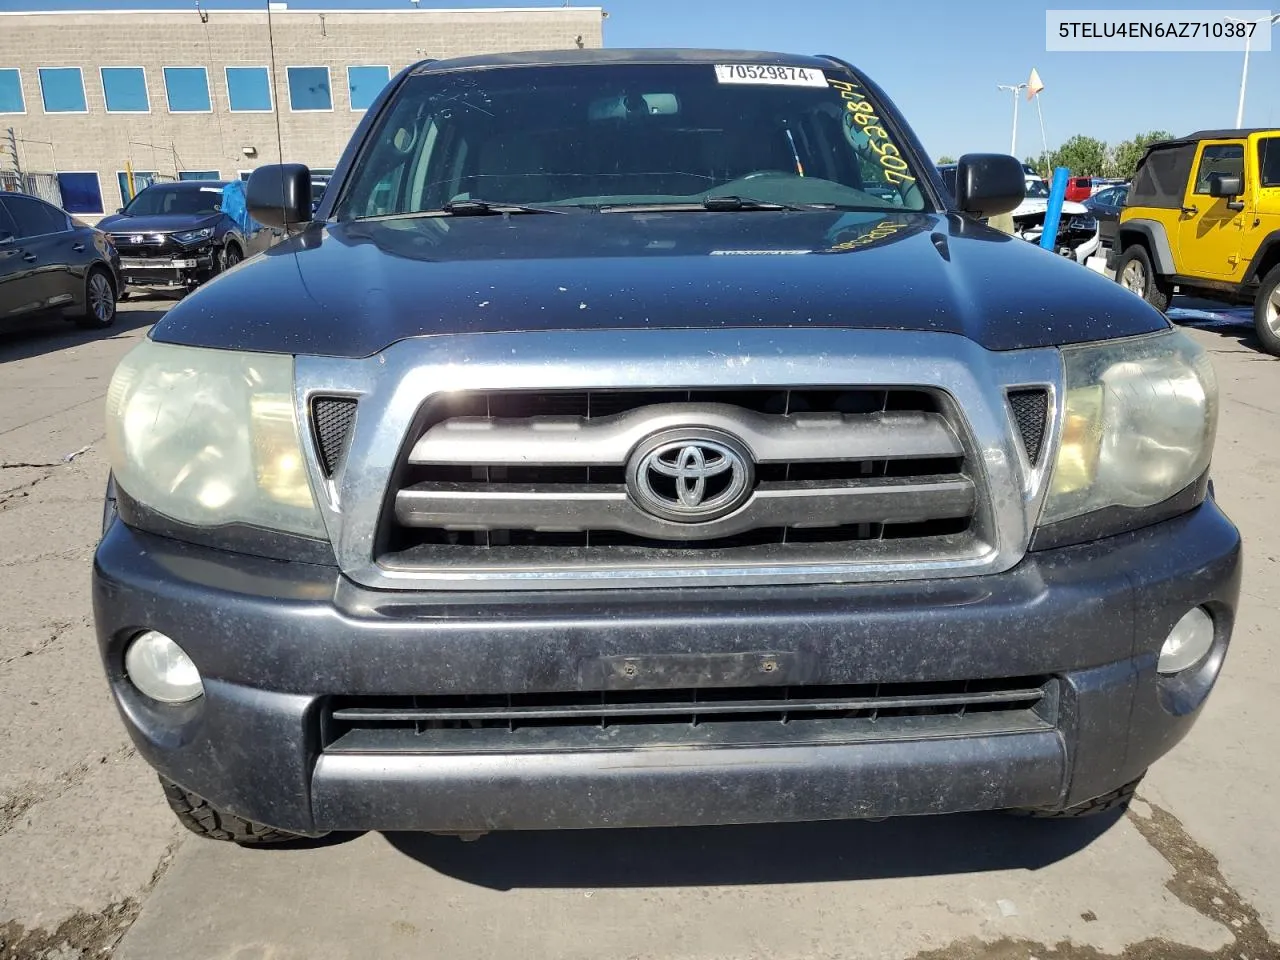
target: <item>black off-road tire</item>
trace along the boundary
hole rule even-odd
[[[1280,356],[1280,263],[1270,269],[1260,284],[1255,301],[1254,310],[1255,330],[1257,336],[1265,351],[1276,356]]]
[[[258,824],[219,810],[201,797],[160,776],[160,781],[167,801],[180,822],[190,831],[205,838],[231,842],[246,846],[282,843],[301,839],[299,835]]]
[[[1125,811],[1134,797],[1137,788],[1145,775],[1145,770],[1142,775],[1114,790],[1101,796],[1058,810],[1022,809],[1007,811],[1014,815],[1042,819],[1073,819],[1095,816],[1114,811]]]
[[[1162,312],[1167,309],[1172,295],[1172,286],[1156,273],[1147,250],[1139,244],[1134,244],[1125,249],[1116,268],[1116,282],[1142,297],[1148,303]]]

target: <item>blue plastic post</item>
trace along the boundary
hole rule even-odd
[[[1068,168],[1059,167],[1054,170],[1040,245],[1047,250],[1056,251],[1056,242],[1069,174]]]

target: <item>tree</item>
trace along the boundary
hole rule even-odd
[[[956,163],[955,158],[949,155],[943,155],[939,156],[936,162],[939,165]]]
[[[1151,131],[1119,143],[1113,148],[1107,167],[1107,176],[1127,179],[1132,178],[1138,162],[1150,144],[1164,140],[1173,139],[1173,135],[1166,131]]]
[[[1074,176],[1101,176],[1107,171],[1109,160],[1108,150],[1105,142],[1085,135],[1077,134],[1067,140],[1055,150],[1050,153],[1049,159],[1051,168],[1066,167]]]

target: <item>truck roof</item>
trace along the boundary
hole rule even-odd
[[[705,49],[640,48],[636,49],[579,49],[487,54],[439,60],[424,60],[412,69],[414,75],[470,69],[522,66],[594,65],[611,64],[705,64],[726,63],[779,64],[816,69],[843,67],[833,57],[800,55],[761,51]]]
[[[1179,139],[1183,141],[1193,141],[1217,139],[1228,139],[1246,137],[1254,134],[1273,133],[1280,134],[1280,129],[1263,127],[1265,128],[1215,129],[1197,131]]]

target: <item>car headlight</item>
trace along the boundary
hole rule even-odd
[[[117,485],[134,500],[169,519],[204,528],[236,523],[323,539],[325,532],[308,477],[293,399],[293,360],[291,356],[237,352],[177,346],[144,340],[117,367],[107,394],[107,442],[109,458]]]
[[[194,244],[211,238],[214,233],[214,229],[210,227],[200,229],[176,233],[172,236],[180,243],[186,245]]]
[[[1197,482],[1208,470],[1216,432],[1219,402],[1216,381],[1208,355],[1199,345],[1177,330],[1129,339],[1063,348],[1065,391],[1060,444],[1040,524],[1053,524],[1111,508],[1133,511],[1158,506]]]
[[[1087,215],[1077,215],[1069,222],[1072,229],[1083,231],[1093,231],[1097,229],[1098,223],[1095,217]]]

